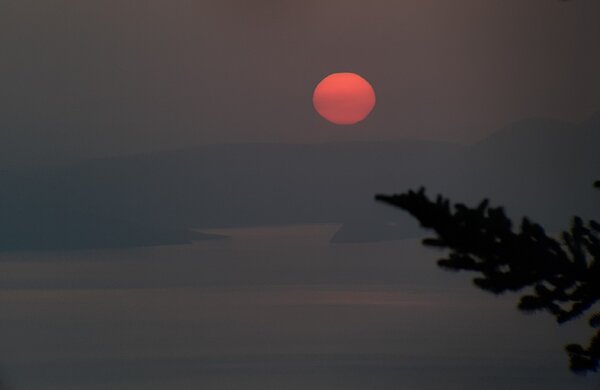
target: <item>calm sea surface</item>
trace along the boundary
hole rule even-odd
[[[226,240],[199,242],[193,245],[136,249],[57,253],[13,253],[0,255],[0,352],[1,376],[7,390],[178,389],[208,390],[355,389],[407,390],[468,389],[598,389],[600,376],[578,377],[569,373],[563,348],[568,342],[587,341],[591,330],[572,325],[559,327],[545,314],[526,316],[516,311],[516,295],[495,297],[473,288],[468,275],[447,273],[437,268],[434,261],[442,254],[422,247],[417,240],[370,244],[328,244],[338,226],[322,225],[278,228],[235,229],[212,231],[232,237]]]

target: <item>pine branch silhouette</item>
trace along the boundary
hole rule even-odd
[[[439,196],[434,200],[429,199],[424,188],[397,195],[377,195],[376,200],[405,210],[418,220],[422,226],[435,232],[436,237],[422,240],[425,246],[449,249],[449,256],[438,261],[440,267],[453,271],[472,271],[479,274],[473,281],[477,287],[496,294],[527,289],[517,307],[524,312],[545,311],[553,315],[558,323],[564,323],[583,316],[600,300],[600,224],[593,220],[585,224],[581,218],[574,217],[570,229],[562,233],[559,240],[548,236],[542,226],[524,218],[518,230],[513,229],[513,223],[506,215],[502,207],[490,207],[487,198],[474,208],[459,203],[452,206],[449,200]],[[600,368],[600,329],[598,329],[587,347],[575,344],[568,345],[566,349],[570,362],[570,369],[577,373],[597,372]],[[590,316],[589,324],[592,328],[600,328],[600,314],[599,312]],[[600,180],[593,185],[600,189]]]

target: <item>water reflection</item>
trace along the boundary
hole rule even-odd
[[[372,244],[333,245],[328,242],[336,227],[316,226],[281,229],[254,229],[230,231],[231,240],[182,246],[71,253],[3,255],[0,265],[2,321],[0,325],[0,354],[15,389],[53,390],[206,388],[211,389],[367,389],[376,383],[379,389],[415,388],[420,389],[493,389],[591,389],[591,382],[567,374],[561,357],[548,352],[560,347],[569,333],[559,332],[553,325],[517,314],[510,299],[494,299],[473,291],[462,278],[437,271],[433,261],[437,255],[422,248],[418,240]]]

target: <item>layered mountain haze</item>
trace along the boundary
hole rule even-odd
[[[267,226],[319,223],[334,223],[343,225],[333,238],[333,242],[367,242],[420,236],[420,230],[412,218],[372,202],[374,193],[391,193],[424,186],[432,193],[440,192],[455,199],[473,203],[489,196],[493,205],[504,205],[511,217],[529,216],[551,230],[563,228],[575,214],[588,218],[600,216],[600,205],[591,184],[600,174],[600,114],[580,124],[543,120],[527,120],[509,126],[475,145],[467,146],[422,141],[366,142],[297,145],[291,144],[240,144],[201,146],[183,150],[86,161],[68,166],[26,172],[4,172],[0,178],[0,250],[80,249],[177,244],[219,236],[196,233],[209,228]]]
[[[494,204],[506,205],[510,214],[517,216],[527,215],[545,224],[551,229],[562,229],[574,213],[585,218],[598,216],[600,204],[596,193],[592,188],[593,179],[599,175],[600,159],[600,117],[595,116],[582,124],[576,125],[556,121],[534,120],[519,122],[498,132],[489,138],[474,146],[467,160],[469,175],[466,179],[467,183],[472,183],[475,194],[490,198]],[[459,195],[461,200],[475,201],[468,191]]]

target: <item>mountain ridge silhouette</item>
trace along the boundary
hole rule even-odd
[[[0,250],[43,250],[50,247],[51,237],[65,249],[116,245],[162,245],[206,238],[188,233],[193,229],[315,223],[339,223],[344,225],[332,241],[339,242],[365,242],[415,237],[421,234],[415,222],[404,216],[390,216],[389,211],[371,202],[373,193],[394,193],[424,185],[430,189],[467,202],[487,198],[506,206],[513,217],[529,215],[552,229],[564,226],[572,215],[597,216],[600,212],[593,196],[587,194],[600,166],[600,130],[596,116],[579,124],[539,119],[515,122],[482,141],[470,146],[418,140],[313,144],[229,144],[200,146],[186,149],[89,160],[65,166],[25,172],[1,172],[0,184]]]

